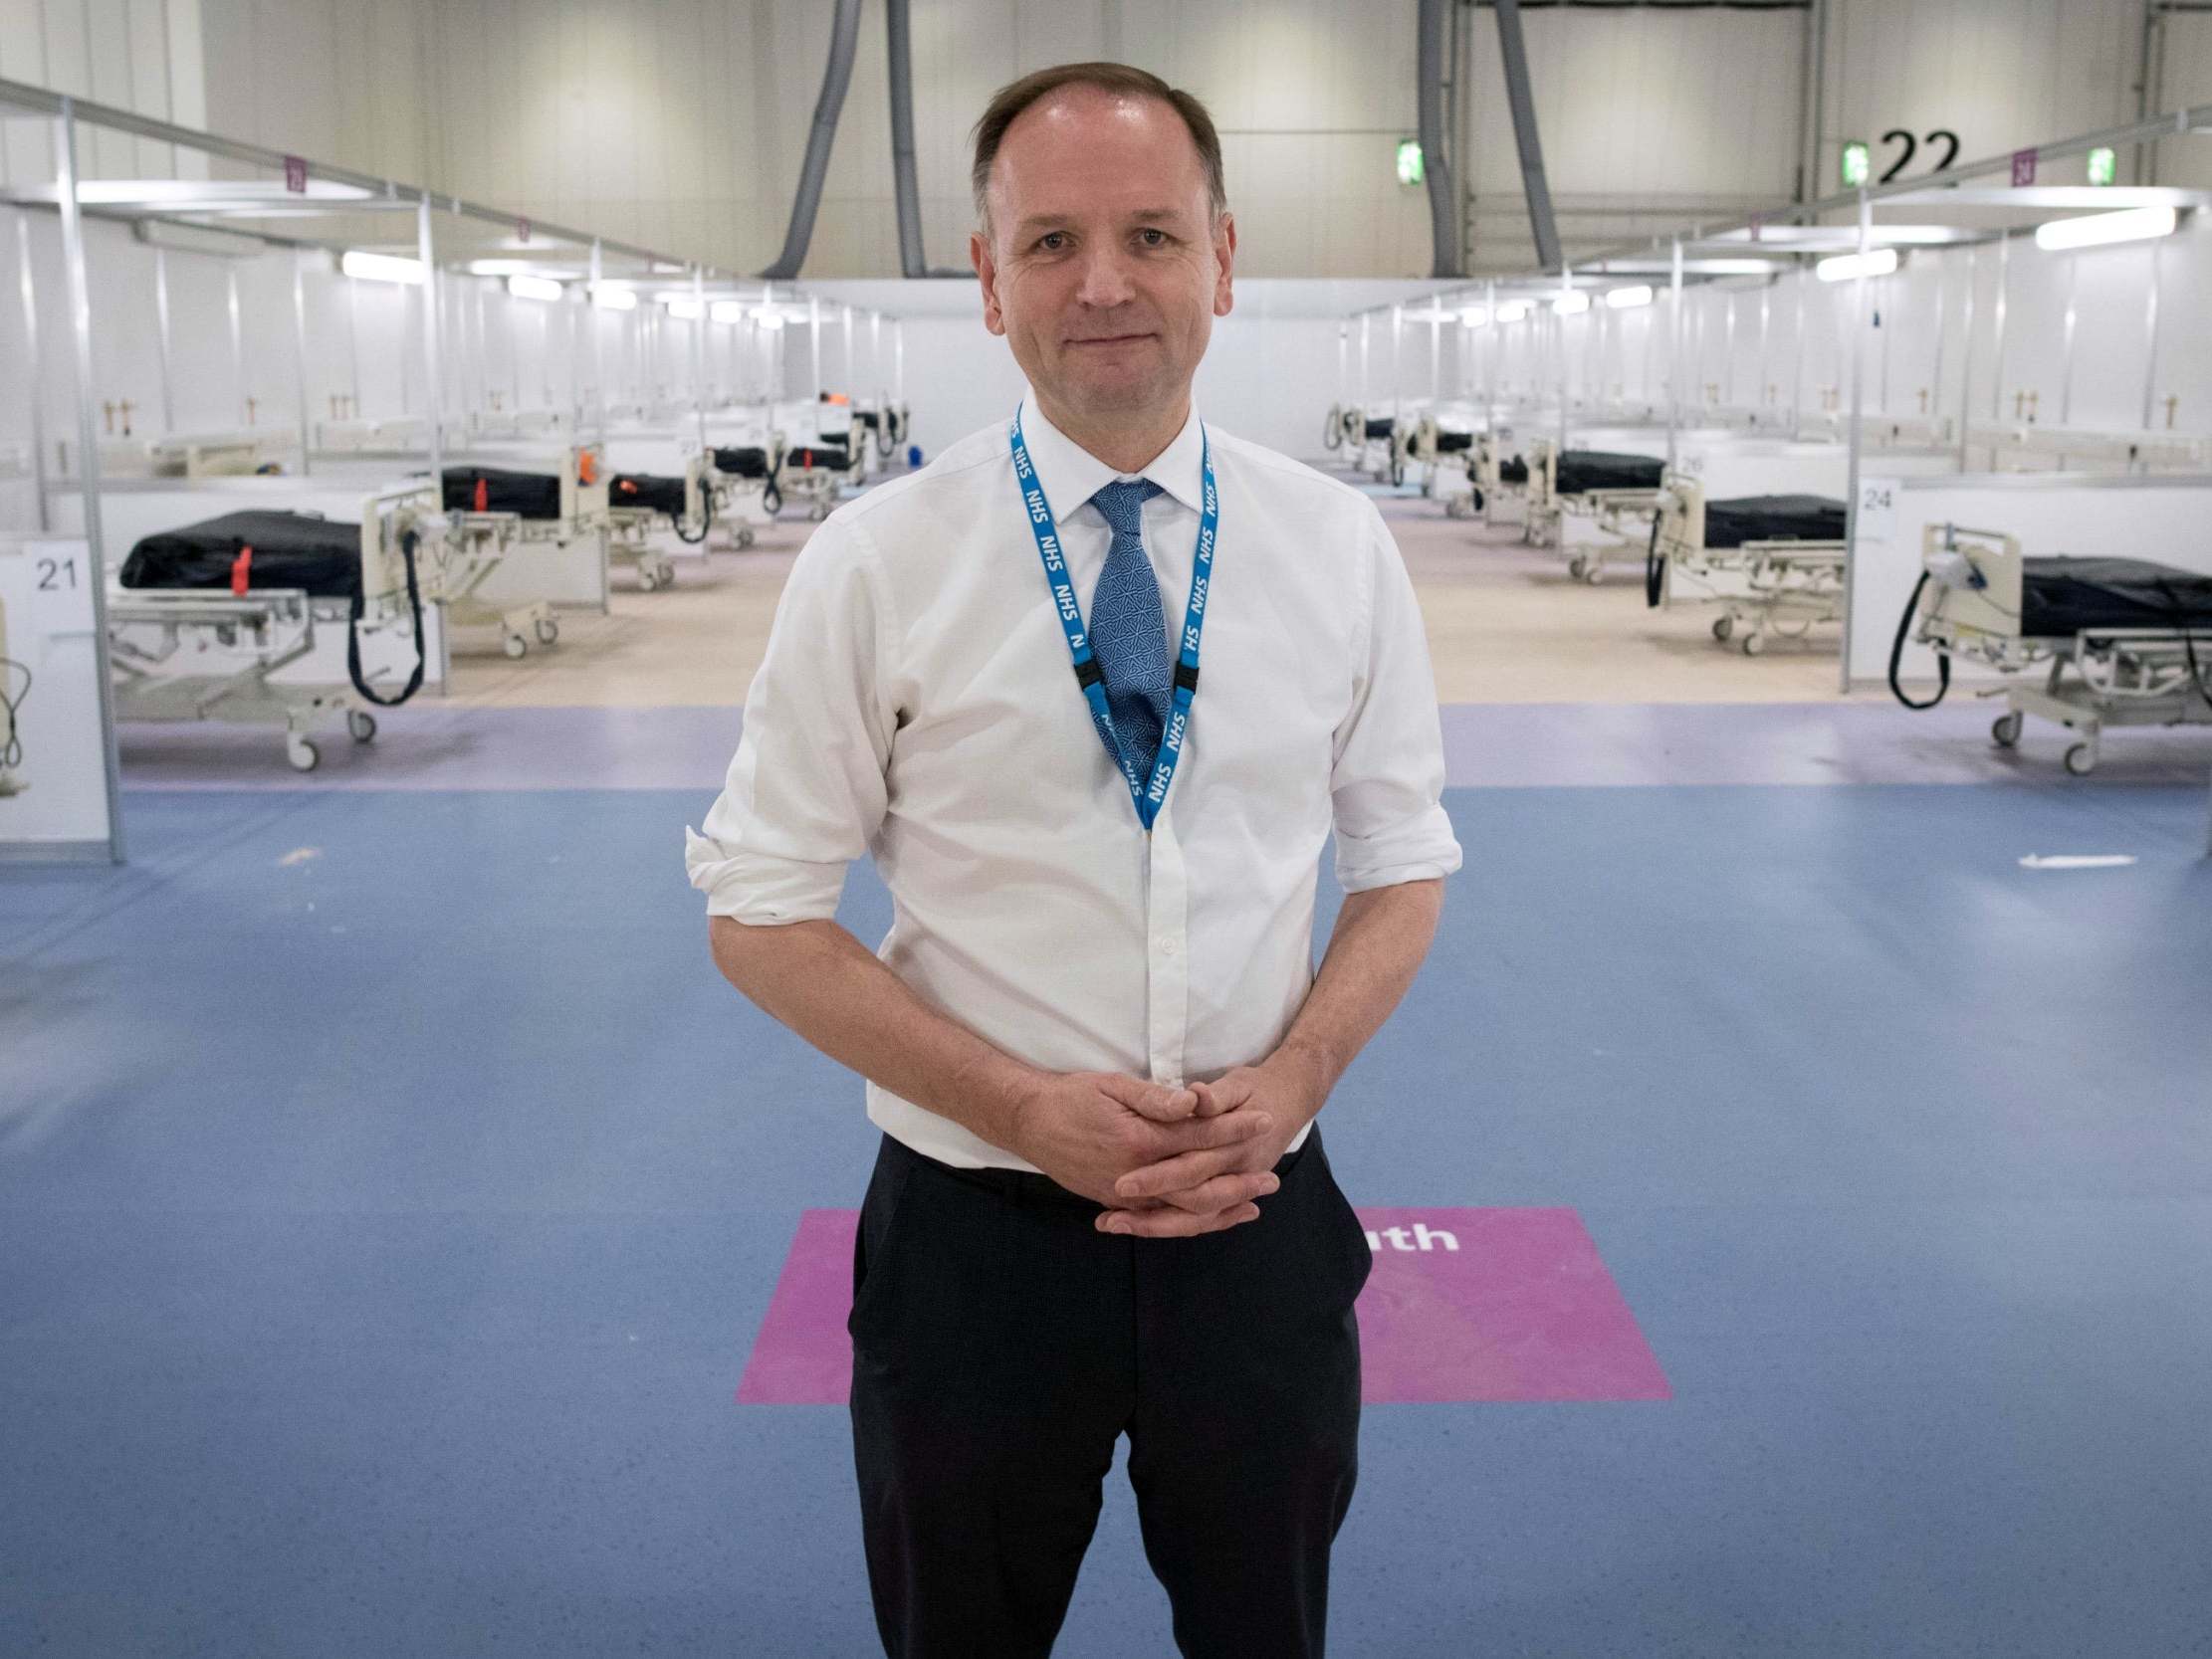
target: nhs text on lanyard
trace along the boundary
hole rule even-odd
[[[1139,820],[1149,834],[1166,798],[1180,758],[1199,682],[1200,643],[1218,527],[1218,495],[1209,447],[1202,425],[1203,503],[1191,593],[1175,671],[1172,707],[1147,782],[1135,758],[1125,753],[1115,732],[1100,669],[1091,650],[1080,608],[1060,547],[1054,517],[1039,485],[1022,436],[1018,409],[1008,430],[1012,459],[1032,529],[1069,647],[1076,677],[1090,708],[1095,727],[1126,779]]]

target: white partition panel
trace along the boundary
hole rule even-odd
[[[107,779],[108,740],[103,726],[100,680],[103,668],[96,635],[88,545],[83,539],[0,537],[0,657],[21,667],[4,670],[8,698],[19,701],[14,721],[21,759],[5,768],[11,792],[0,792],[0,860],[110,859],[111,830]]]
[[[1944,522],[2014,534],[2028,557],[2059,555],[2141,558],[2200,574],[2212,574],[2212,540],[2203,527],[2212,520],[2212,478],[2023,475],[1905,478],[1882,474],[1878,460],[1863,479],[1858,540],[1851,592],[1851,680],[1875,685],[1883,680],[1900,616],[1921,570],[1923,526]],[[1900,670],[1906,680],[1930,680],[1937,670],[1933,653],[1909,643]],[[1954,672],[1963,681],[1994,678],[1961,662]]]

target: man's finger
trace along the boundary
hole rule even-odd
[[[1194,1186],[1165,1193],[1157,1202],[1197,1215],[1213,1215],[1228,1208],[1244,1205],[1278,1190],[1280,1182],[1271,1172],[1229,1171],[1201,1182]],[[1132,1199],[1133,1206],[1142,1206],[1152,1201]]]
[[[1256,1108],[1240,1108],[1212,1118],[1195,1117],[1183,1122],[1161,1125],[1154,1135],[1162,1150],[1154,1162],[1185,1153],[1238,1145],[1272,1129],[1272,1118],[1266,1111]]]
[[[1173,1196],[1223,1174],[1240,1171],[1243,1159],[1251,1155],[1251,1148],[1246,1141],[1227,1146],[1182,1153],[1125,1173],[1115,1183],[1116,1194],[1125,1200]]]
[[[1142,1116],[1159,1123],[1178,1123],[1190,1119],[1199,1107],[1199,1097],[1192,1089],[1168,1086],[1117,1074],[1101,1074],[1100,1085],[1102,1092]]]
[[[1104,1212],[1099,1221],[1100,1230],[1146,1238],[1192,1237],[1256,1220],[1260,1212],[1255,1204],[1244,1203],[1209,1216],[1200,1216],[1172,1208],[1135,1212],[1120,1210]]]
[[[1222,1115],[1232,1109],[1232,1103],[1217,1085],[1194,1081],[1189,1087],[1197,1094],[1199,1103],[1196,1115],[1202,1119]]]

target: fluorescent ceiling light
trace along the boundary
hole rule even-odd
[[[719,301],[712,304],[710,313],[712,320],[719,324],[737,324],[743,321],[747,314],[746,309],[740,301]]]
[[[357,201],[369,198],[372,192],[360,187],[328,180],[309,179],[302,191],[291,191],[280,181],[141,179],[91,179],[79,181],[77,196],[81,204],[102,206],[122,205],[160,206],[188,212],[206,204],[297,203],[303,201]]]
[[[1816,267],[1816,275],[1822,282],[1835,283],[1854,279],[1861,276],[1878,277],[1893,273],[1897,265],[1897,254],[1893,248],[1879,248],[1864,255],[1856,254],[1838,256],[1820,261]]]
[[[697,300],[689,298],[664,298],[661,302],[671,316],[685,320],[698,320],[702,314],[703,308]]]
[[[486,258],[470,261],[466,268],[470,274],[485,277],[502,277],[519,276],[560,279],[580,275],[574,267],[535,260]]]
[[[1591,310],[1591,297],[1585,292],[1576,291],[1564,294],[1552,300],[1551,305],[1556,314],[1565,315],[1580,314]]]
[[[591,293],[592,304],[600,309],[616,311],[630,311],[636,310],[637,300],[635,293],[627,289],[610,288],[602,284],[594,287]]]
[[[340,263],[341,270],[347,277],[401,284],[420,285],[424,282],[425,270],[421,262],[415,259],[372,253],[359,250],[348,250],[343,253]]]
[[[1496,310],[1496,320],[1501,324],[1508,324],[1520,321],[1528,315],[1531,309],[1529,303],[1522,301],[1509,301],[1499,305]]]
[[[1609,290],[1605,296],[1605,304],[1609,309],[1618,310],[1632,309],[1651,305],[1654,298],[1654,290],[1646,284]]]
[[[763,307],[756,310],[753,313],[755,321],[764,329],[773,330],[781,329],[785,324],[782,316],[768,307]]]
[[[1458,314],[1461,324],[1470,328],[1486,326],[1491,318],[1486,308],[1471,307],[1461,310]]]
[[[559,303],[565,295],[561,283],[543,277],[518,274],[508,277],[506,286],[510,294],[517,298],[548,303]]]
[[[2038,248],[2050,251],[2073,249],[2160,237],[2173,233],[2177,223],[2176,211],[2170,207],[2149,207],[2053,221],[2038,227],[2034,237]]]

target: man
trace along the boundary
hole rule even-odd
[[[1011,420],[954,445],[933,465],[837,511],[799,555],[782,598],[726,789],[687,851],[722,971],[767,1011],[869,1080],[868,1114],[885,1132],[856,1241],[851,1409],[868,1565],[881,1637],[891,1655],[1000,1659],[1050,1652],[1124,1432],[1149,1560],[1168,1592],[1183,1654],[1290,1659],[1323,1653],[1329,1554],[1355,1479],[1360,1365],[1352,1308],[1372,1258],[1311,1126],[1340,1073],[1398,1003],[1428,948],[1458,849],[1439,801],[1443,772],[1433,678],[1409,578],[1377,512],[1354,490],[1199,422],[1190,389],[1215,317],[1229,311],[1234,242],[1214,126],[1199,103],[1139,70],[1096,63],[1039,72],[1000,91],[976,129],[977,267],[989,330],[1006,338],[1033,391]],[[846,862],[872,853],[897,915],[877,956],[832,921]],[[1310,966],[1316,863],[1332,828],[1345,903],[1318,978]]]

